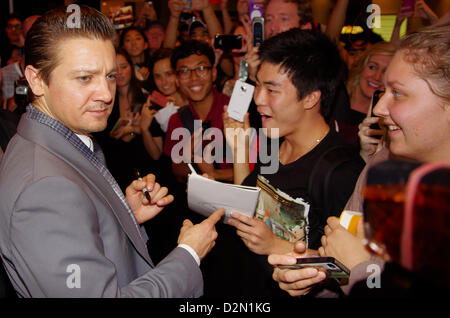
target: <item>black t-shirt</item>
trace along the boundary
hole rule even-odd
[[[204,279],[204,297],[268,297],[272,298],[289,297],[272,278],[273,269],[267,261],[267,255],[258,255],[250,251],[237,234],[234,227],[218,222],[216,226],[218,236],[215,247],[202,262],[201,267]],[[310,205],[310,197],[307,190],[308,178],[317,159],[332,146],[346,143],[331,129],[329,134],[312,151],[293,163],[284,166],[280,165],[277,173],[271,175],[265,174],[264,177],[269,181],[270,185],[279,189],[293,198],[301,198]],[[363,161],[355,150],[355,159],[343,165],[332,174],[331,186],[333,194],[327,200],[333,200],[335,207],[334,215],[338,215],[342,210],[352,192],[358,176],[364,165]],[[310,218],[309,247],[318,249],[326,220],[316,218],[318,213],[316,205],[312,205],[308,214]],[[257,163],[253,172],[244,180],[244,184],[254,186],[256,185],[257,176],[262,164]]]
[[[271,186],[279,190],[293,198],[303,202],[305,208],[309,210],[308,215],[308,248],[317,249],[321,245],[320,241],[327,216],[339,216],[353,191],[355,184],[360,173],[364,166],[364,162],[356,152],[353,160],[351,160],[341,165],[332,173],[329,184],[330,188],[327,197],[327,201],[332,203],[333,209],[330,215],[325,215],[320,211],[320,207],[312,201],[312,196],[308,191],[308,183],[311,172],[322,155],[333,146],[346,144],[332,129],[326,136],[315,148],[294,162],[286,165],[279,164],[279,170],[274,174],[264,174],[263,176]],[[255,186],[257,183],[257,177],[260,171],[262,164],[257,162],[253,171],[243,182],[244,185]],[[317,182],[325,182],[322,180],[317,180]]]

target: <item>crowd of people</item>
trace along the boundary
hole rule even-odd
[[[410,264],[391,251],[403,250],[403,238],[387,239],[383,222],[374,224],[376,203],[367,190],[367,184],[374,181],[373,173],[386,160],[399,165],[413,161],[414,167],[439,162],[447,170],[450,162],[450,13],[438,17],[423,0],[416,0],[415,11],[400,7],[391,39],[387,42],[367,28],[353,39],[341,34],[350,0],[337,0],[326,25],[314,22],[310,0],[264,0],[264,42],[255,46],[248,0],[238,0],[234,9],[227,0],[221,0],[219,16],[208,0],[193,0],[191,9],[184,9],[183,0],[168,0],[169,20],[164,26],[153,7],[147,7],[133,26],[116,30],[104,14],[80,4],[81,27],[70,28],[65,25],[68,15],[64,7],[22,19],[12,15],[6,22],[7,43],[2,47],[0,77],[0,248],[2,263],[3,294],[25,297],[289,297],[293,296],[324,297],[422,295],[428,286],[448,292],[450,280],[428,280],[430,273],[445,269],[445,265],[419,256]],[[192,170],[216,181],[260,188],[260,193],[254,218],[218,207],[207,219],[187,207],[187,179]],[[235,85],[244,82],[256,88],[243,123],[230,117],[227,111]],[[329,273],[315,266],[293,268],[299,258],[332,257],[349,270],[347,281],[330,278]],[[443,204],[426,207],[448,219],[448,179],[439,180],[444,190],[435,196]],[[353,235],[338,219],[344,210],[363,214]],[[400,37],[400,23],[415,15],[428,26]],[[242,45],[229,48],[217,46],[214,35],[233,35]],[[366,282],[374,265],[381,269],[382,287],[374,290]],[[81,272],[81,280],[68,284],[69,267]],[[268,150],[269,162],[257,155],[263,148]],[[400,232],[404,225],[400,215],[399,223],[390,226]],[[413,168],[403,174],[404,187]],[[266,172],[275,160],[276,172]],[[440,252],[448,256],[448,247],[442,246]],[[221,145],[208,154],[212,143]],[[439,233],[443,241],[448,235],[445,230]],[[244,149],[244,157],[236,155]]]

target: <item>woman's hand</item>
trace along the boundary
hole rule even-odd
[[[150,72],[148,68],[149,67],[142,66],[139,70],[139,72],[143,80],[147,80],[150,74]]]
[[[327,224],[324,230],[325,234],[321,239],[322,247],[319,248],[319,252],[320,256],[324,257],[328,256],[337,259],[351,270],[356,265],[370,259],[370,254],[367,250],[364,244],[364,239],[363,220],[361,219],[358,224],[356,237],[340,225],[338,217],[329,217],[327,220]]]
[[[369,127],[373,124],[379,123],[379,117],[366,117],[359,125],[359,130],[358,134],[360,141],[360,148],[361,146],[360,153],[361,157],[367,162],[369,157],[370,156],[377,152],[382,145],[382,138],[377,138],[373,136],[378,136],[383,135],[383,129],[373,129]]]
[[[168,7],[170,12],[170,16],[176,19],[179,19],[180,16],[182,11],[183,5],[182,1],[180,0],[169,0],[168,3]]]

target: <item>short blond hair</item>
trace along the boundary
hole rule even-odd
[[[450,72],[449,68],[450,64],[450,24],[441,26],[427,27],[406,36],[401,40],[399,50],[405,53],[403,55],[404,60],[412,65],[416,75],[423,79],[429,86],[433,93],[444,100],[448,103],[450,100]]]

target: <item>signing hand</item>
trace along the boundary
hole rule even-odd
[[[166,187],[162,187],[157,183],[155,181],[155,177],[153,174],[149,174],[141,179],[143,180],[134,180],[126,190],[126,198],[139,224],[141,224],[151,219],[164,209],[164,207],[171,203],[174,199],[173,195],[168,195],[168,190]],[[148,190],[152,201],[150,203],[142,192],[145,186]]]

